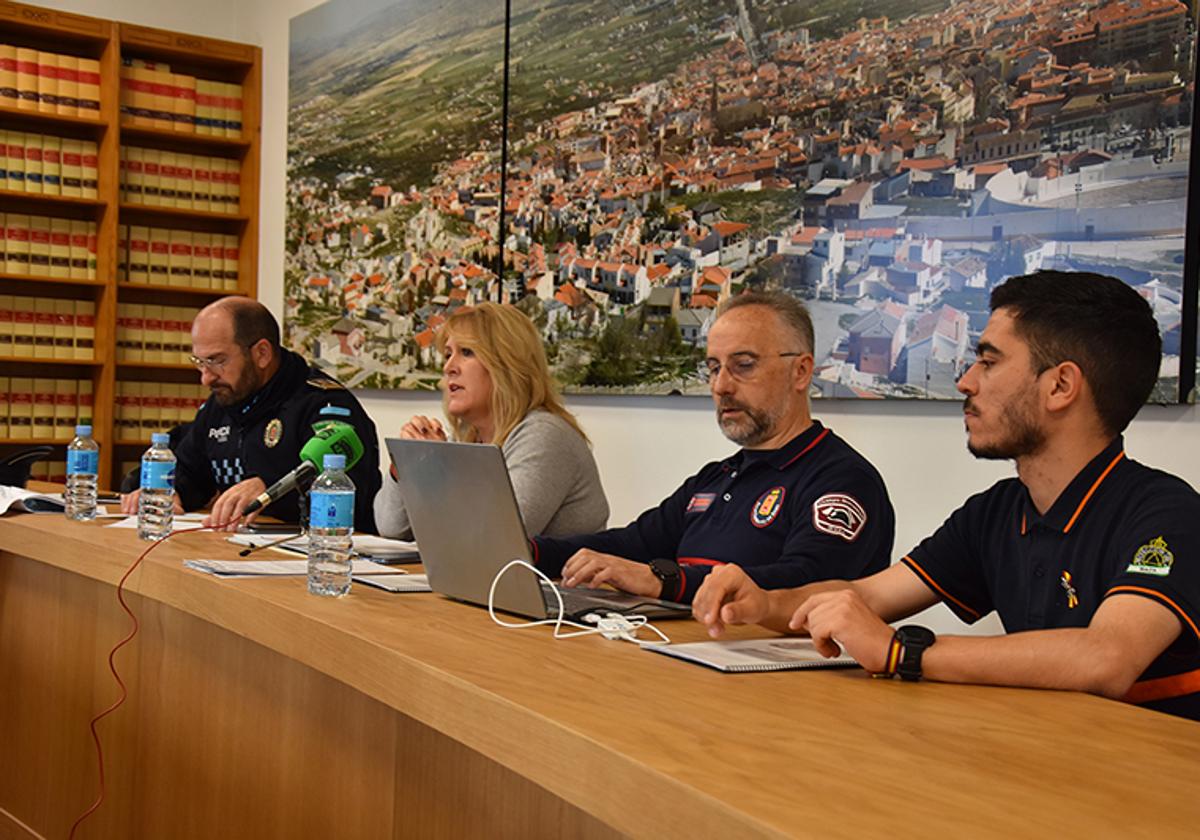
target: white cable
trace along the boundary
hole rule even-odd
[[[559,588],[540,570],[522,559],[514,559],[501,568],[494,577],[489,590],[487,605],[490,617],[497,625],[507,629],[520,629],[550,625],[554,626],[554,639],[565,639],[588,635],[600,634],[609,639],[620,639],[640,645],[656,644],[655,640],[643,640],[636,637],[637,631],[644,627],[650,629],[665,643],[670,644],[670,639],[642,615],[627,616],[612,612],[605,615],[589,614],[596,622],[596,626],[589,626],[565,619],[565,609]],[[519,622],[505,621],[497,615],[494,606],[494,594],[499,581],[513,566],[521,566],[530,570],[549,586],[555,597],[558,608],[556,618]],[[574,632],[562,633],[563,625],[578,629]]]

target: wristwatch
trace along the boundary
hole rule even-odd
[[[924,651],[936,642],[936,636],[930,629],[917,625],[906,625],[895,631],[895,638],[902,647],[902,655],[895,672],[905,681],[919,681],[922,676],[922,669],[921,662]]]
[[[676,560],[665,558],[654,558],[648,563],[653,574],[662,582],[662,590],[659,597],[668,600],[672,600],[677,597],[682,576],[680,564]]]

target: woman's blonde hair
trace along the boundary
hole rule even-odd
[[[465,306],[454,312],[437,332],[436,347],[443,354],[448,340],[453,339],[459,346],[472,350],[492,378],[491,415],[494,426],[493,444],[501,446],[512,431],[531,411],[542,409],[560,417],[587,440],[575,417],[565,407],[549,370],[541,338],[532,321],[514,306],[486,302],[473,306]],[[471,442],[478,441],[478,430],[446,411],[455,439]]]

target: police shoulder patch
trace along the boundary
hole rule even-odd
[[[336,380],[320,377],[314,377],[307,380],[309,386],[324,390],[345,390],[345,386]]]
[[[782,507],[786,491],[783,486],[777,486],[767,491],[758,498],[751,511],[751,522],[755,527],[764,528],[771,524],[777,517]]]
[[[1137,549],[1132,561],[1127,568],[1125,572],[1132,573],[1148,574],[1163,577],[1169,575],[1174,559],[1173,553],[1169,550],[1166,542],[1161,535]]]
[[[848,494],[838,493],[830,493],[819,497],[813,504],[813,525],[817,531],[838,537],[848,542],[853,542],[861,533],[867,521],[867,512],[858,500]]]

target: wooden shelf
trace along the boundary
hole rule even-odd
[[[196,367],[188,363],[167,363],[145,362],[138,362],[118,360],[116,363],[119,368],[130,370],[163,371],[161,370],[196,372]]]
[[[39,112],[19,108],[0,100],[0,120],[4,121],[5,127],[50,134],[68,133],[72,136],[87,137],[95,137],[107,130],[108,125],[104,120],[92,118]]]
[[[175,207],[122,202],[119,207],[123,217],[128,217],[127,221],[134,217],[143,218],[160,217],[170,220],[211,222],[236,223],[244,223],[250,220],[248,216],[240,213],[234,214],[218,213],[207,211],[183,209]]]
[[[44,205],[46,212],[53,212],[58,208],[69,208],[74,209],[85,208],[92,211],[106,206],[107,202],[98,198],[81,198],[31,192],[0,189],[0,198],[9,202],[28,203],[32,205]]]
[[[124,52],[141,56],[147,55],[169,61],[184,62],[190,67],[203,68],[228,75],[231,69],[243,73],[253,72],[261,63],[261,53],[259,48],[250,45],[120,22],[118,26],[120,43]]]
[[[34,357],[0,356],[0,365],[41,365],[87,367],[99,367],[104,363],[98,360]]]
[[[5,446],[10,445],[35,446],[45,445],[56,446],[65,446],[71,442],[73,435],[65,438],[7,438],[9,437],[0,438],[0,444]]]
[[[125,438],[115,440],[111,445],[115,447],[137,447],[141,449],[148,449],[150,442],[149,435],[152,433],[147,433],[146,438]],[[171,427],[165,426],[157,431],[166,433]]]
[[[170,294],[174,293],[199,298],[215,299],[237,293],[233,290],[229,290],[184,286],[180,286],[126,282],[121,282],[117,284],[119,290],[132,292],[143,291]]]
[[[88,280],[24,274],[12,274],[0,271],[0,281],[7,283],[25,283],[33,285],[43,285],[93,287],[103,287],[107,285],[106,281],[99,279]]]
[[[251,141],[239,138],[223,137],[127,125],[122,122],[120,132],[122,144],[136,144],[187,152],[195,154],[211,154],[219,156],[231,156],[242,153],[251,146]]]

